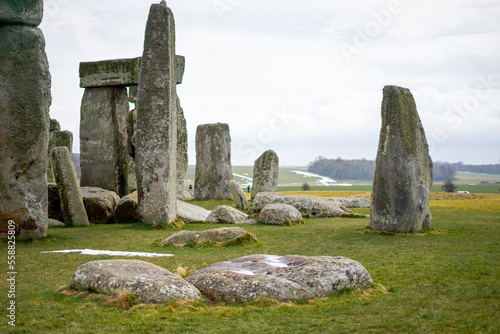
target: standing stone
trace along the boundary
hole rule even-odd
[[[47,224],[47,187],[46,183],[49,118],[49,108],[51,101],[50,87],[51,81],[45,49],[45,41],[41,30],[27,25],[37,26],[41,19],[41,1],[2,1],[0,5],[0,122],[1,126],[0,145],[0,236],[7,236],[9,221],[15,221],[15,236],[19,238],[37,238],[46,236]]]
[[[63,146],[67,147],[69,151],[71,156],[72,156],[73,135],[70,131],[50,130],[49,134],[48,157],[47,182],[52,183],[50,182],[55,182],[53,171],[52,161],[51,154],[53,148]],[[53,128],[54,124],[51,119],[51,129]]]
[[[248,209],[249,205],[248,201],[240,185],[240,184],[233,180],[231,180],[228,185],[233,199],[237,207],[245,210]]]
[[[53,160],[54,173],[59,193],[61,204],[61,209],[64,220],[65,226],[85,226],[89,225],[87,214],[85,209],[82,195],[79,189],[75,169],[67,147],[57,147],[52,150],[52,162]]]
[[[49,131],[59,131],[61,130],[60,123],[55,119],[50,119],[50,126]]]
[[[176,83],[175,30],[173,13],[163,0],[160,4],[153,4],[150,10],[145,35],[144,50],[141,65],[137,101],[136,156],[136,170],[138,191],[139,215],[143,223],[150,225],[157,223],[169,223],[175,221],[177,217],[176,202],[176,169],[177,147],[177,106]]]
[[[232,179],[231,156],[231,142],[229,125],[222,123],[198,125],[196,135],[196,163],[194,193],[194,197],[199,200],[216,199],[232,199],[228,184]]]
[[[184,199],[184,180],[188,167],[188,141],[187,126],[185,117],[183,111],[180,104],[180,100],[177,95],[177,165],[176,169],[177,185],[177,199],[182,200]]]
[[[127,89],[123,87],[94,87],[85,89],[81,107],[80,138],[80,146],[81,186],[92,186],[114,191],[119,195],[123,196],[129,194],[128,183],[128,170],[129,158],[127,150],[127,116],[129,109]]]
[[[278,184],[279,168],[279,159],[276,153],[272,150],[268,150],[261,155],[254,163],[252,188],[251,193],[252,201],[259,192],[275,192],[277,188]]]
[[[431,227],[431,214],[429,208],[429,202],[433,180],[432,171],[433,165],[430,157],[424,130],[417,112],[415,101],[409,89],[395,86],[386,86],[383,90],[382,113],[382,124],[376,161],[376,167],[373,185],[369,224],[374,230],[387,232],[404,233],[414,233]]]

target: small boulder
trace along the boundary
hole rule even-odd
[[[351,214],[356,213],[333,201],[329,201],[324,199],[306,195],[298,195],[296,196],[266,192],[262,192],[256,195],[254,202],[254,207],[255,211],[259,212],[268,204],[275,204],[279,203],[284,204],[288,204],[294,207],[300,211],[303,217],[316,218],[337,217],[346,214]]]
[[[195,222],[206,222],[211,212],[211,211],[203,208],[183,201],[177,200],[177,208],[178,218],[186,223]]]
[[[114,221],[113,217],[116,205],[120,202],[120,198],[115,192],[96,187],[81,187],[80,189],[89,221],[97,224],[102,223],[113,223]]]
[[[62,222],[61,221],[49,218],[48,221],[48,228],[63,227],[66,225]]]
[[[187,244],[207,244],[222,245],[231,244],[240,240],[244,240],[244,239],[257,241],[255,237],[244,229],[237,227],[226,227],[222,228],[214,229],[203,231],[187,231],[187,230],[176,233],[165,239],[160,243],[165,244],[170,244],[182,247]]]
[[[138,199],[136,190],[128,195],[121,198],[115,208],[114,215],[114,219],[116,223],[134,223],[139,222]]]
[[[302,220],[302,216],[300,212],[294,207],[290,205],[286,204],[266,204],[260,213],[260,221],[266,224],[276,224],[276,225],[288,223],[292,223],[297,222]]]
[[[215,208],[210,214],[207,218],[206,221],[210,223],[239,224],[246,223],[247,215],[236,209],[232,207],[226,205],[222,205]]]
[[[369,286],[373,283],[368,271],[358,262],[344,257],[331,257],[327,256],[311,257],[292,255],[285,256],[265,255],[251,255],[224,262],[216,263],[206,268],[191,273],[186,280],[196,286],[204,296],[212,300],[231,302],[244,302],[260,298],[271,298],[279,301],[298,300],[327,297],[348,288],[354,289]]]
[[[248,209],[249,205],[248,201],[240,185],[236,181],[232,180],[228,182],[230,192],[237,207],[244,210]]]
[[[197,288],[183,279],[182,277],[173,274],[166,269],[150,263],[138,260],[103,260],[89,262],[76,269],[71,278],[70,287],[76,290],[89,290],[108,295],[115,295],[122,291],[128,291],[136,297],[141,303],[165,303],[176,300],[195,299],[201,299],[201,295]]]

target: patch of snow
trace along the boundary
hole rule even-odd
[[[285,268],[283,267],[288,267],[288,265],[282,262],[282,258],[281,256],[271,255],[265,255],[265,259],[263,262],[263,263],[276,267],[280,267]]]
[[[240,269],[230,269],[229,271],[236,273],[250,276],[254,276],[255,274],[254,272],[250,270]]]
[[[337,183],[337,181],[327,177],[312,173],[308,172],[291,170],[290,172],[305,176],[306,177],[313,177],[319,179],[316,181],[320,183],[323,185],[327,186],[331,185],[340,186],[352,186],[352,184],[343,183],[341,184]]]
[[[81,249],[76,249],[72,250],[68,250],[48,251],[44,251],[40,253],[80,253],[83,255],[99,255],[122,256],[127,256],[132,257],[130,256],[151,257],[168,257],[175,256],[172,254],[150,253],[144,252],[137,252],[115,251],[103,250]]]
[[[252,186],[253,179],[247,176],[235,173],[233,173],[233,176],[238,177],[248,182],[246,183],[240,184],[244,187]]]

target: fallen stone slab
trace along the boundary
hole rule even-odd
[[[120,198],[115,192],[96,187],[81,187],[80,191],[82,195],[86,212],[90,222],[98,224],[114,223],[114,213],[116,205],[120,202]]]
[[[232,197],[237,207],[245,210],[248,209],[249,205],[248,201],[240,185],[240,184],[233,180],[230,180],[228,184]]]
[[[266,204],[260,213],[260,221],[266,224],[270,224],[279,225],[289,223],[293,223],[297,222],[302,221],[302,215],[299,210],[292,206],[287,204]]]
[[[279,301],[296,300],[301,300],[326,297],[335,294],[347,288],[358,288],[370,286],[373,282],[368,272],[359,262],[343,257],[331,257],[327,256],[311,257],[292,255],[283,256],[267,255],[250,255],[227,261],[214,264],[206,268],[191,273],[186,280],[196,286],[206,298],[217,301],[236,302],[244,302],[260,298],[271,298]]]
[[[369,200],[365,198],[351,197],[346,197],[342,198],[322,198],[329,201],[334,201],[339,203],[343,206],[347,208],[369,208],[370,206],[370,202]]]
[[[189,203],[178,200],[177,203],[177,210],[178,218],[186,223],[195,222],[206,222],[209,216],[212,211],[203,208]]]
[[[268,204],[276,204],[278,203],[291,205],[300,211],[303,217],[316,218],[337,217],[346,214],[354,214],[356,213],[346,208],[339,203],[334,201],[329,201],[324,199],[306,195],[297,195],[297,196],[273,193],[269,192],[262,192],[256,195],[254,202],[254,207],[255,211],[259,212]]]
[[[226,205],[222,205],[217,207],[213,209],[209,216],[207,217],[206,221],[210,223],[240,224],[247,222],[248,215],[232,207]]]
[[[187,231],[187,230],[176,233],[165,239],[160,244],[170,244],[179,247],[183,247],[186,245],[204,245],[204,244],[217,246],[221,246],[239,243],[243,243],[246,241],[257,241],[256,237],[242,228],[236,227],[226,227],[222,228],[214,229],[203,231]]]
[[[122,291],[127,291],[134,295],[141,303],[165,303],[176,300],[195,299],[201,299],[201,294],[194,286],[186,281],[182,277],[173,274],[166,269],[150,263],[138,260],[103,260],[89,262],[81,266],[73,273],[70,283],[70,288],[77,290],[89,290],[108,295],[115,295]]]

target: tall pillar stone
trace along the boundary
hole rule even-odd
[[[56,147],[51,151],[55,178],[59,193],[62,215],[66,226],[85,226],[89,225],[88,217],[85,208],[82,195],[79,188],[75,169],[67,147]]]
[[[0,138],[0,236],[12,235],[9,231],[19,238],[37,238],[45,236],[48,224],[47,209],[48,194],[46,182],[49,121],[49,108],[51,101],[50,87],[51,81],[45,49],[45,41],[42,31],[36,27],[42,20],[42,1],[1,1],[0,7],[0,123],[2,127]]]
[[[432,217],[429,208],[429,203],[433,181],[432,170],[433,165],[429,152],[424,130],[419,117],[414,99],[409,89],[396,86],[386,86],[383,90],[382,113],[382,124],[376,161],[376,167],[372,191],[369,226],[378,231],[400,233],[413,233],[430,228]]]
[[[196,139],[196,163],[194,193],[194,198],[199,200],[216,199],[233,199],[228,184],[232,178],[231,155],[231,142],[229,125],[222,123],[217,123],[213,124],[206,124],[197,126]]]
[[[184,114],[182,107],[181,109],[180,100],[177,95],[177,149],[176,172],[176,177],[177,181],[176,183],[177,199],[184,200],[184,180],[188,167],[188,137],[186,120]]]
[[[164,1],[159,4],[155,4],[151,6],[145,33],[144,49],[141,64],[137,98],[136,159],[136,171],[138,191],[139,215],[142,222],[149,225],[156,223],[169,223],[177,219],[176,194],[177,124],[176,66],[175,47],[175,26],[173,14]]]
[[[129,194],[128,183],[128,168],[129,158],[127,150],[127,116],[129,109],[127,87],[86,87],[82,101],[80,128],[80,146],[81,186],[97,187],[113,191],[122,196]]]
[[[59,123],[58,121],[50,118],[49,142],[48,147],[48,157],[47,180],[48,183],[54,183],[55,181],[53,170],[52,160],[51,153],[53,148],[58,147],[64,146],[68,148],[71,157],[72,156],[73,134],[69,131],[61,131]]]
[[[267,150],[254,162],[253,177],[251,195],[252,201],[259,192],[274,192],[277,190],[279,173],[279,159],[276,153],[272,150]]]

